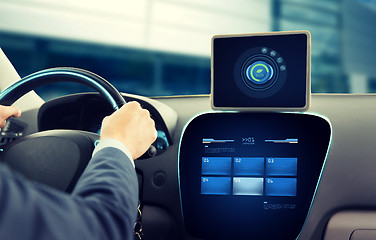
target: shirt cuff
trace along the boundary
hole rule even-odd
[[[128,158],[131,162],[134,168],[135,166],[134,161],[131,154],[129,150],[124,144],[119,141],[115,139],[107,138],[108,139],[100,140],[99,142],[96,146],[92,154],[93,157],[98,151],[99,151],[104,148],[111,147],[116,148],[122,151]]]

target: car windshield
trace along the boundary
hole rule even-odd
[[[21,77],[46,68],[61,66],[77,67],[89,70],[103,76],[122,92],[151,96],[210,94],[210,72],[211,36],[218,34],[249,33],[276,31],[307,30],[312,33],[312,93],[372,93],[376,91],[376,44],[376,34],[373,30],[376,19],[376,2],[371,0],[231,0],[202,1],[196,0],[141,0],[135,1],[121,0],[94,1],[90,0],[0,0],[0,46],[14,65]],[[37,92],[46,100],[69,93],[89,91],[86,87],[67,83],[57,83],[38,88]]]

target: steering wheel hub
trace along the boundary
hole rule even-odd
[[[52,130],[30,135],[23,138],[4,147],[0,155],[0,160],[6,163],[12,168],[17,170],[31,180],[44,183],[59,190],[71,192],[82,172],[85,168],[91,157],[91,153],[94,147],[93,142],[98,136],[95,134],[71,130]]]

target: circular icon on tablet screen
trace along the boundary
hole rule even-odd
[[[249,96],[256,98],[264,98],[272,96],[281,89],[285,81],[287,73],[287,65],[282,56],[275,50],[265,46],[261,46],[250,49],[241,54],[235,64],[234,75],[236,84],[237,84],[241,91]]]

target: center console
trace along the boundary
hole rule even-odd
[[[307,216],[328,150],[331,136],[331,126],[325,118],[311,114],[289,113],[208,113],[197,116],[187,125],[181,141],[179,159],[179,170],[181,202],[185,226],[188,232],[197,237],[205,239],[293,239],[297,238]]]

